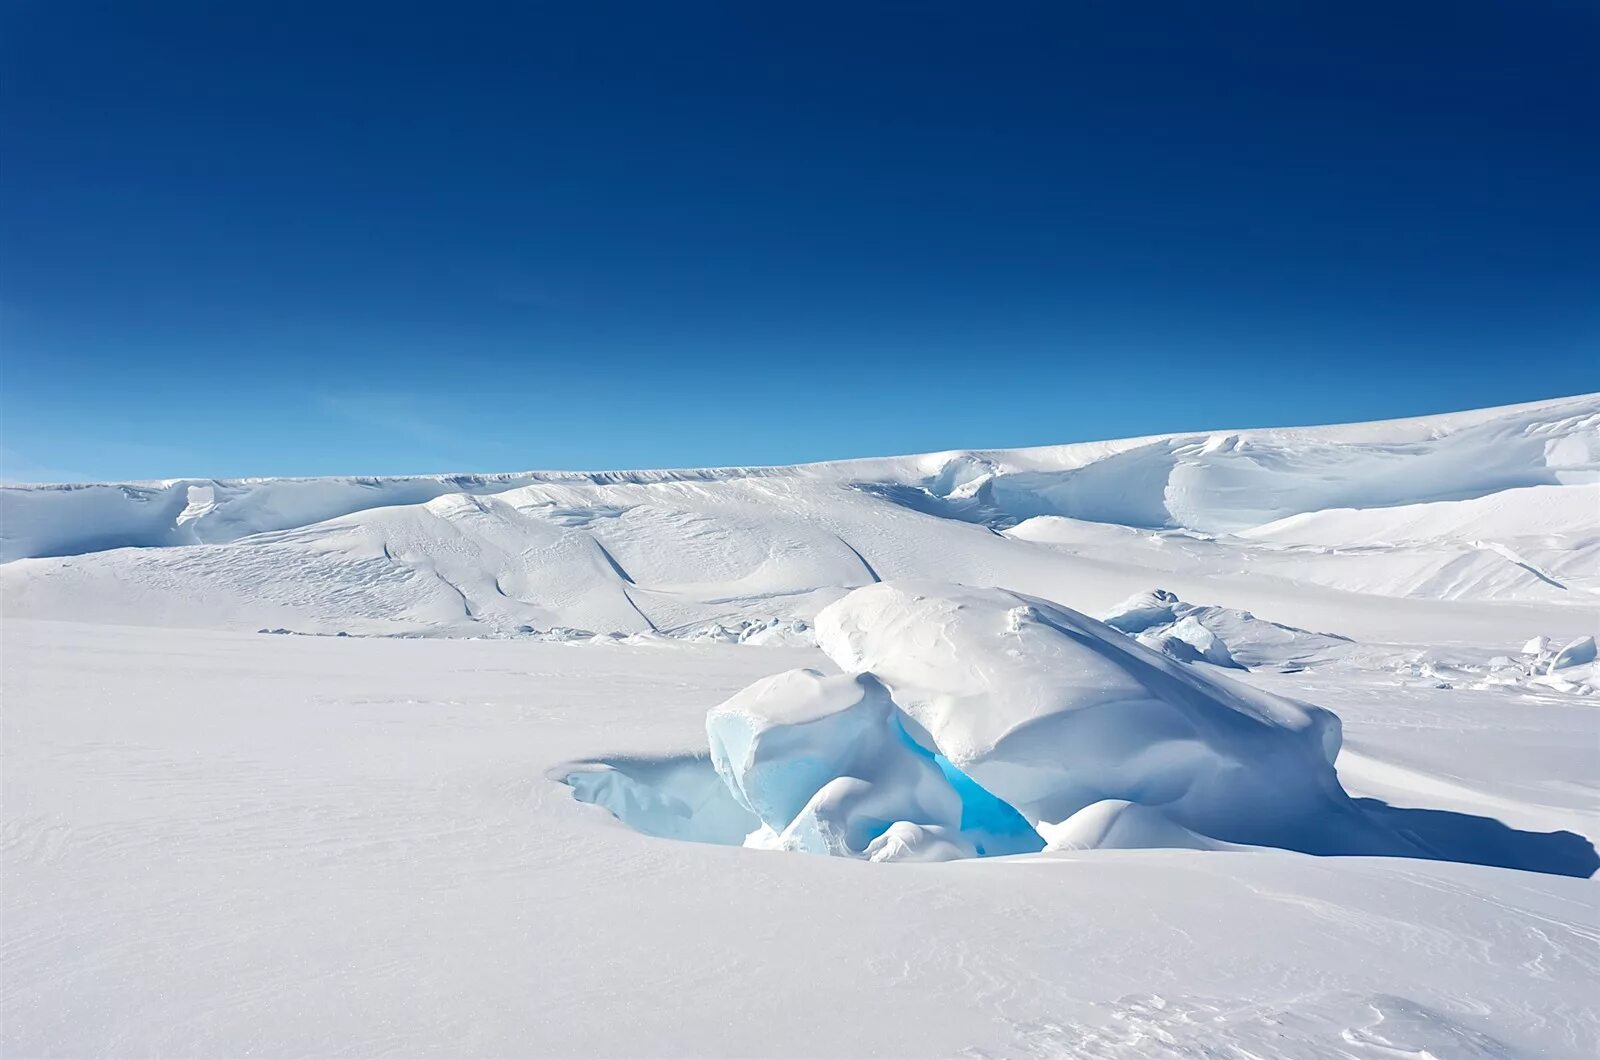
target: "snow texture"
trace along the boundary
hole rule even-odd
[[[0,487],[0,1052],[7,1056],[246,1055],[1226,1058],[1586,1058],[1600,1055],[1597,748],[1600,744],[1600,394],[1500,408],[1340,427],[1211,431],[1019,450],[965,450],[791,467]]]

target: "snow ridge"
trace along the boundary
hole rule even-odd
[[[936,575],[972,584],[1004,584],[1098,612],[1159,579],[1171,590],[1227,608],[1261,598],[1261,574],[1285,587],[1270,603],[1272,622],[1352,636],[1385,635],[1394,625],[1383,607],[1355,605],[1342,593],[1380,599],[1521,601],[1583,610],[1600,590],[1600,394],[1502,409],[1343,427],[1229,431],[1015,450],[965,451],[772,468],[328,479],[190,480],[120,485],[0,488],[0,602],[11,615],[195,627],[359,635],[516,637],[569,628],[605,635],[706,635],[764,625],[800,632],[842,592],[877,580]]]

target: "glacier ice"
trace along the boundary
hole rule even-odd
[[[800,668],[758,681],[710,711],[706,722],[712,762],[736,800],[759,819],[763,827],[753,844],[818,853],[863,856],[871,843],[897,822],[959,830],[962,814],[962,798],[928,753],[910,741],[886,689],[871,675],[830,675]]]
[[[756,818],[730,794],[706,757],[684,755],[659,759],[637,758],[573,763],[556,771],[551,777],[570,786],[576,800],[602,806],[618,819],[646,835],[717,844],[738,844],[757,824]]]

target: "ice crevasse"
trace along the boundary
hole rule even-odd
[[[819,644],[842,674],[797,669],[760,680],[711,710],[706,721],[712,762],[728,792],[756,823],[744,845],[879,860],[944,860],[1060,847],[1265,845],[1319,853],[1408,853],[1410,844],[1362,814],[1340,787],[1332,763],[1341,741],[1338,718],[1323,709],[1257,690],[1151,650],[1125,634],[1068,608],[1007,591],[927,581],[902,581],[861,587],[823,610],[815,621]]]

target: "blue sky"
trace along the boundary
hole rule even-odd
[[[495,4],[7,3],[0,7],[0,472],[13,479],[133,478],[765,463],[962,447],[1023,445],[1184,429],[1383,418],[1600,390],[1600,140],[1599,9],[1588,3]]]

